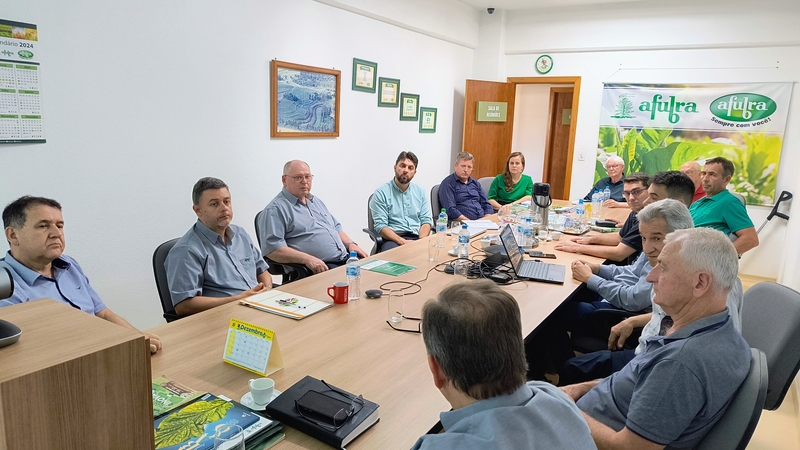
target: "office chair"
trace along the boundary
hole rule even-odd
[[[495,177],[483,177],[477,180],[478,182],[481,186],[484,192],[488,197],[488,193],[492,183]]]
[[[179,319],[183,317],[178,315],[175,311],[170,294],[166,272],[165,261],[169,252],[180,238],[174,238],[159,245],[155,250],[153,256],[153,269],[157,290],[160,298],[163,311],[163,316],[168,323]]]
[[[374,195],[375,194],[371,194],[368,200],[367,205],[368,227],[362,229],[370,238],[374,242],[370,255],[373,255],[380,252],[380,250],[384,242],[384,240],[379,233],[374,230],[374,221],[371,209],[369,206]]]
[[[273,275],[279,275],[283,278],[281,284],[285,284],[312,275],[312,273],[304,264],[288,263],[279,263],[271,260],[265,256],[263,256],[269,267],[268,272]],[[261,218],[265,211],[263,210],[256,214],[254,221],[254,228],[255,226],[257,240],[260,248],[262,244],[262,234],[267,231],[261,229]]]
[[[441,212],[441,204],[438,196],[440,185],[438,184],[433,186],[431,190],[430,196],[430,200],[432,212],[432,217],[435,224],[438,217]],[[434,231],[435,233],[435,226]]]
[[[597,351],[608,349],[608,339],[611,328],[627,318],[645,313],[647,311],[632,312],[619,309],[612,309],[600,309],[593,312],[588,316],[586,326],[580,330],[573,330],[571,333],[571,341],[574,350],[585,354]],[[643,328],[634,328],[632,334],[627,338],[623,347],[625,349],[636,349]]]
[[[718,421],[695,448],[697,450],[744,450],[749,442],[758,423],[767,393],[768,376],[767,359],[763,352],[755,348],[751,348],[752,355],[749,373],[731,400],[726,410]]]
[[[731,194],[739,200],[742,204],[746,206],[746,201],[743,195],[740,194],[732,191],[730,191]]]
[[[764,407],[767,410],[775,410],[780,406],[800,367],[800,304],[800,293],[783,285],[771,282],[762,282],[755,285],[745,292],[742,310],[742,335],[751,347],[759,349],[765,353],[769,369],[769,387]]]

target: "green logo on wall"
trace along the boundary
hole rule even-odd
[[[32,59],[34,55],[32,52],[25,50],[20,50],[18,53],[19,57],[20,57],[24,59]]]
[[[768,117],[776,111],[777,107],[776,103],[768,97],[762,95],[751,93],[737,93],[720,97],[716,99],[711,103],[710,110],[713,114],[721,119],[737,122],[750,122],[760,120]]]
[[[615,110],[615,114],[610,117],[618,119],[631,118],[636,118],[632,115],[634,112],[634,106],[632,102],[627,98],[629,94],[623,94],[619,96],[620,99],[617,104]]]

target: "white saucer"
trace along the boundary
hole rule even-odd
[[[253,400],[251,393],[249,391],[245,394],[244,394],[240,401],[241,404],[253,410],[258,411],[263,411],[266,407],[268,403],[263,405],[256,404]],[[270,402],[276,398],[277,396],[281,394],[281,391],[274,389]]]

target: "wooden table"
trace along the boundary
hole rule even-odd
[[[151,358],[153,377],[164,375],[196,389],[224,395],[237,400],[248,391],[247,380],[256,375],[222,362],[222,357],[229,321],[235,318],[274,330],[283,356],[284,368],[270,376],[276,382],[276,389],[284,390],[306,375],[312,375],[380,404],[380,422],[349,445],[354,449],[407,449],[436,423],[440,412],[449,410],[450,406],[434,386],[426,360],[426,352],[421,335],[392,330],[387,324],[387,298],[367,299],[363,297],[346,305],[338,305],[298,321],[263,312],[232,303],[149,330],[161,336],[163,350]],[[523,333],[528,334],[537,326],[580,285],[568,271],[565,285],[530,282],[517,283],[503,288],[518,300],[521,309]],[[361,270],[361,292],[394,280],[419,281],[437,264],[450,257],[440,258],[438,263],[429,263],[427,256],[427,244],[434,236],[378,254],[376,258],[415,265],[418,269],[397,277]],[[279,287],[281,291],[330,302],[325,290],[335,282],[345,280],[345,268],[342,267]],[[454,276],[431,271],[427,280],[420,283],[423,291],[405,297],[405,315],[418,318],[425,301],[436,296],[443,287],[454,281]],[[275,448],[328,448],[325,444],[293,429],[286,428],[286,439]],[[553,262],[566,265],[577,259],[600,260],[596,258],[554,251],[555,242],[541,244],[539,250],[559,255]],[[627,217],[627,209],[610,210],[604,217]],[[416,328],[416,321],[403,321],[402,328]],[[471,257],[483,252],[472,249]],[[479,246],[477,236],[472,245]]]

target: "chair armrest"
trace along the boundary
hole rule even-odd
[[[380,234],[373,230],[368,228],[363,228],[362,231],[366,233],[370,238],[373,242],[374,242],[380,247],[384,241],[384,239]]]

